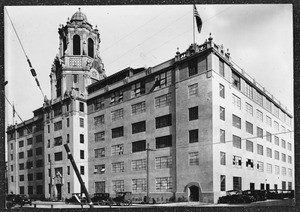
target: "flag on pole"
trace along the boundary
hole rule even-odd
[[[202,21],[200,16],[195,5],[194,6],[194,16],[196,20],[197,28],[199,33],[201,33],[202,25]]]

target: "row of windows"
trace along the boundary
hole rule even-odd
[[[234,167],[241,168],[243,167],[242,157],[234,155],[233,154],[233,158],[232,163]],[[254,160],[252,159],[246,158],[244,166],[248,169],[253,170],[255,169]],[[224,152],[220,152],[220,164],[222,165],[226,165],[226,153]],[[258,171],[263,172],[264,170],[264,163],[260,161],[257,161],[256,166],[256,167]],[[266,168],[267,173],[272,173],[272,169],[273,165],[272,164],[266,163],[267,170]],[[279,166],[277,165],[275,165],[275,174],[279,174]],[[286,167],[282,167],[282,175],[286,175]],[[292,169],[288,168],[288,172],[289,176],[292,176]]]
[[[36,194],[43,194],[43,185],[36,185]],[[34,187],[32,186],[28,186],[27,189],[27,193],[28,195],[32,195],[34,194],[33,189]],[[25,187],[23,186],[19,186],[19,190],[20,194],[25,194]]]
[[[171,192],[173,188],[173,184],[172,177],[159,177],[155,178],[155,191],[158,192]],[[146,179],[144,178],[140,178],[136,179],[132,179],[132,192],[136,193],[145,192],[147,188]],[[112,183],[112,191],[117,192],[124,192],[124,180],[114,180],[110,183]],[[95,192],[98,193],[104,193],[108,191],[105,191],[105,181],[101,181],[99,182],[95,182]]]
[[[47,148],[58,146],[62,145],[63,144],[63,140],[62,136],[60,136],[55,138],[54,137],[54,141],[52,147],[51,145],[51,141],[52,140],[48,139],[47,144]],[[83,144],[85,140],[84,138],[84,134],[79,134],[79,142]],[[66,137],[66,143],[70,143],[70,134],[67,134]]]
[[[20,163],[19,166],[19,170],[29,169],[33,168],[33,165],[34,161],[28,161],[26,162],[26,166],[25,168],[25,163]],[[37,160],[35,161],[36,167],[37,168],[39,168],[44,166],[43,161],[44,160]],[[14,166],[12,164],[10,167],[11,172],[12,171],[14,170]]]
[[[242,177],[233,176],[232,181],[232,185],[233,185],[232,189],[235,190],[243,190],[242,187]],[[224,191],[229,190],[231,189],[226,189],[226,175],[220,175],[220,191]],[[260,183],[260,190],[269,190],[270,188],[270,184],[266,183]],[[255,188],[255,183],[250,183],[249,188],[250,190],[254,190],[259,188]],[[282,190],[286,190],[286,181],[282,181]],[[288,182],[288,190],[292,190],[292,182]],[[276,190],[278,189],[278,185],[276,184],[274,184],[274,189]],[[266,189],[265,187],[266,185]]]
[[[43,147],[39,147],[35,149],[35,156],[38,156],[43,154]],[[33,150],[31,149],[29,150],[27,150],[27,157],[33,157]],[[19,155],[18,159],[24,159],[25,155],[26,154],[22,151],[23,152],[19,152],[18,157]],[[13,159],[13,154],[11,154],[11,156],[10,160],[12,161]]]
[[[274,104],[259,91],[253,87],[247,82],[245,80],[245,85],[244,89],[241,89],[241,78],[238,74],[233,71],[231,73],[232,83],[233,87],[234,87],[240,91],[241,91],[248,97],[254,101],[259,105],[264,108],[278,118],[290,126],[291,126],[291,123],[292,119],[282,110],[277,106]],[[221,83],[220,86],[220,96],[225,99],[225,94],[224,87]],[[224,77],[225,75],[224,68],[225,67],[220,65],[220,67],[219,71],[220,75]],[[224,62],[220,60],[220,64],[224,64]]]
[[[35,138],[35,142],[37,143],[41,143],[43,141],[43,137],[41,133],[39,136],[38,134]],[[21,140],[17,143],[19,144],[19,148],[20,148],[24,147],[25,143],[24,140]],[[32,145],[33,143],[33,138],[28,138],[27,141],[27,145]],[[13,150],[14,144],[13,146],[13,142],[11,142],[10,145],[10,149]]]

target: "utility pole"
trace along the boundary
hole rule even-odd
[[[146,147],[147,155],[147,159],[146,163],[147,161],[146,172],[146,179],[147,177],[146,182],[147,193],[146,198],[146,203],[149,203],[149,151],[156,151],[154,150],[149,148],[149,143],[147,143],[147,149]]]
[[[90,208],[94,208],[93,204],[87,190],[85,185],[82,179],[76,164],[72,155],[68,146],[68,144],[64,144],[64,146],[68,156],[68,158],[70,161],[73,167],[79,181],[84,192],[87,199],[88,203],[90,207]]]

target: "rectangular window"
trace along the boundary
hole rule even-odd
[[[124,136],[124,130],[123,126],[121,127],[113,128],[112,131],[112,138],[116,138]]]
[[[236,168],[241,168],[242,166],[242,158],[238,156],[233,155],[233,166],[238,167]]]
[[[78,82],[78,74],[73,74],[73,82],[76,83]]]
[[[164,72],[155,76],[155,87],[161,88],[171,85],[171,71],[166,71],[168,72]]]
[[[33,168],[33,161],[27,161],[26,166],[27,169],[29,169]],[[36,160],[36,164],[38,167],[38,163]],[[41,161],[42,161],[42,160],[41,159]],[[40,162],[39,161],[39,163],[40,163]],[[40,167],[41,167],[41,166],[40,165]]]
[[[198,129],[194,129],[196,130],[190,130],[189,133],[189,143],[193,143],[198,142],[198,136],[199,132],[198,134]]]
[[[61,136],[59,137],[54,138],[54,146],[57,146],[62,145],[62,137]]]
[[[47,125],[48,133],[50,133],[50,125]]]
[[[276,105],[274,108],[274,113],[273,113],[278,119],[279,117],[279,109]]]
[[[286,148],[286,141],[283,139],[281,139],[281,144],[282,148],[286,149],[284,148]]]
[[[54,131],[57,131],[62,129],[62,121],[57,121],[59,122],[54,123]]]
[[[267,156],[268,157],[272,158],[272,149],[268,148],[266,148],[266,152]]]
[[[264,171],[264,167],[263,162],[258,161],[257,164],[257,168],[259,172],[263,172]]]
[[[279,132],[279,123],[275,121],[274,122],[274,127],[277,132]]]
[[[226,153],[224,152],[220,152],[220,164],[222,165],[226,165]]]
[[[112,183],[112,191],[117,192],[124,192],[124,180],[113,180]]]
[[[274,137],[274,141],[275,145],[278,145],[279,147],[279,137],[275,136]]]
[[[254,163],[253,159],[247,159],[246,162],[246,166],[247,168],[252,170],[254,167]]]
[[[224,77],[225,77],[224,60],[223,62],[219,57],[219,74]]]
[[[247,132],[251,134],[253,134],[253,124],[247,121],[246,122],[246,132]]]
[[[23,159],[24,157],[24,152],[20,152],[19,155],[19,159]]]
[[[236,73],[232,71],[232,83],[233,87],[238,88],[236,89],[240,90],[240,78]]]
[[[20,163],[19,166],[19,170],[24,170],[24,163]]]
[[[224,108],[220,106],[220,119],[225,121],[225,108]]]
[[[169,93],[156,97],[155,98],[155,106],[156,108],[160,108],[165,107],[171,104],[171,93]]]
[[[286,162],[286,154],[282,153],[281,159],[282,157],[282,162]]]
[[[257,154],[262,155],[263,155],[263,146],[259,144],[257,144]]]
[[[156,193],[157,192],[171,192],[173,187],[172,184],[172,178],[170,177],[161,177],[159,178],[155,178]]]
[[[32,145],[33,141],[33,139],[32,138],[28,138],[27,141],[27,145]]]
[[[98,158],[105,157],[105,148],[101,148],[93,150],[95,151],[95,158]]]
[[[195,120],[198,119],[198,106],[190,108],[189,109],[189,121]]]
[[[114,162],[116,163],[112,163],[112,173],[117,173],[124,172],[124,162]]]
[[[220,97],[225,98],[225,89],[224,85],[220,84],[219,85],[219,93]]]
[[[145,94],[145,82],[139,82],[137,83],[132,85],[131,90],[131,98],[137,97],[143,94]]]
[[[239,108],[237,109],[241,109],[241,99],[237,96],[233,94],[232,95],[232,100],[234,107]]]
[[[146,140],[142,140],[140,141],[132,142],[132,153],[144,151],[146,150]]]
[[[290,156],[288,156],[288,163],[292,164],[292,157]]]
[[[224,175],[220,175],[220,190],[222,191],[226,191],[226,176]]]
[[[248,140],[246,140],[246,150],[250,152],[253,152],[253,142]]]
[[[292,169],[289,168],[288,170],[288,174],[291,178],[292,176]]]
[[[241,129],[241,118],[233,114],[232,117],[232,125],[237,128]]]
[[[285,176],[286,176],[286,168],[284,167],[282,167],[282,175]]]
[[[38,143],[42,142],[43,140],[43,139],[42,135],[37,135],[35,138],[35,142]]]
[[[105,164],[100,164],[102,165],[95,165],[94,172],[94,174],[104,174],[105,172]]]
[[[80,123],[80,127],[84,127],[84,119],[82,118],[79,119]]]
[[[192,166],[198,166],[199,164],[199,153],[197,152],[190,152],[189,155],[189,165]]]
[[[94,125],[96,126],[100,126],[104,124],[105,124],[105,118],[103,113],[102,115],[95,117],[94,118]]]
[[[233,177],[233,190],[242,190],[242,178],[240,177]]]
[[[133,123],[132,126],[132,134],[140,133],[141,132],[145,132],[146,130],[146,121],[140,121],[142,122]]]
[[[190,77],[197,74],[198,72],[197,59],[193,59],[195,60],[192,60],[188,62],[189,76]]]
[[[67,166],[67,175],[70,175],[70,166]]]
[[[93,101],[94,111],[100,110],[104,108],[104,98],[103,97],[99,97],[97,98]]]
[[[84,159],[84,150],[80,150],[80,159]]]
[[[84,134],[80,134],[80,143],[84,143]]]
[[[220,130],[220,143],[225,143],[225,130],[221,129]]]
[[[24,175],[19,175],[19,177],[20,181],[24,181]]]
[[[272,173],[272,164],[267,163],[267,173]]]
[[[253,106],[248,103],[246,103],[246,111],[249,115],[253,116]]]
[[[95,182],[95,193],[105,193],[105,181],[101,181],[99,182]]]
[[[155,118],[156,122],[156,129],[165,127],[173,125],[172,124],[172,114],[167,114],[169,115],[166,115],[158,117]]]
[[[265,104],[266,102],[266,107],[265,108],[270,112],[272,112],[272,104],[270,100],[266,99]]]
[[[132,110],[132,115],[135,115],[140,114],[146,112],[146,108],[145,101],[142,102],[134,104],[131,106]]]
[[[67,190],[68,194],[70,194],[71,186],[70,187],[70,182],[67,182]],[[50,193],[50,192],[49,191],[49,193]]]
[[[272,134],[270,132],[266,132],[266,139],[267,141],[272,142]]]
[[[113,145],[111,148],[111,152],[112,156],[117,155],[123,155],[124,151],[124,144],[120,144],[118,145]]]
[[[155,168],[157,169],[161,169],[172,168],[172,156],[163,156],[159,157],[156,157],[155,160]]]
[[[266,122],[268,126],[272,127],[272,119],[268,116],[266,116]]]
[[[241,149],[241,138],[237,136],[233,135],[233,147],[235,147]]]
[[[124,115],[123,108],[116,110],[111,112],[112,121],[114,121],[118,120],[123,119]]]
[[[256,100],[257,104],[263,107],[263,95],[259,92],[257,90],[256,95]]]
[[[80,174],[83,175],[85,174],[85,167],[84,166],[80,166]]]
[[[98,142],[106,140],[105,139],[105,131],[102,131],[94,134],[95,142]]]
[[[188,86],[188,89],[189,97],[197,96],[198,94],[198,83],[191,85]]]
[[[115,104],[122,102],[123,102],[123,92],[124,91],[121,90],[117,91],[111,94],[110,104],[112,105]]]
[[[37,149],[36,147],[36,155],[42,155],[43,153],[43,148],[42,147],[38,147]]]
[[[58,116],[62,114],[62,107],[61,106],[57,106],[53,109],[54,113],[54,117]]]
[[[84,112],[84,103],[83,102],[79,102],[79,110],[82,112]]]
[[[132,160],[131,163],[131,167],[132,171],[139,171],[146,170],[146,159],[140,159],[136,160]]]
[[[257,119],[262,122],[263,122],[263,113],[259,110],[257,110]]]
[[[275,159],[278,160],[279,160],[279,152],[275,150],[274,155]]]
[[[156,140],[156,149],[164,148],[168,147],[172,147],[172,135],[168,135],[168,136],[157,137]]]
[[[286,128],[283,126],[281,126],[281,132],[286,132]]]
[[[70,136],[71,135],[67,134],[66,143],[69,143],[70,141]]]
[[[42,167],[43,167],[43,160],[36,160],[36,166],[37,168]]]
[[[54,160],[57,161],[61,161],[62,159],[62,152],[56,152],[58,153],[54,153]]]
[[[280,167],[277,165],[275,165],[275,174],[278,175],[280,174]]]
[[[33,181],[33,174],[31,173],[32,174],[27,174],[28,181]]]
[[[292,151],[290,150],[292,150],[292,146],[291,143],[288,142],[287,145],[288,150]]]
[[[24,147],[24,141],[22,140],[20,141],[19,142],[19,148]]]
[[[69,118],[67,118],[67,127],[69,127],[70,123]]]
[[[144,178],[140,178],[142,179],[132,179],[132,192],[138,193],[145,192],[146,192],[147,188],[146,183],[146,179]]]
[[[263,138],[263,129],[259,127],[257,127],[257,137],[262,138]]]
[[[245,83],[245,92],[244,90],[245,95],[251,99],[253,99],[253,89],[251,85],[246,82]]]

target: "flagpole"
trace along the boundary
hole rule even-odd
[[[195,19],[194,15],[195,17],[194,12],[195,12],[194,9],[195,6],[193,4],[193,9],[192,13],[193,19],[193,44],[195,44],[195,22],[194,17]]]

